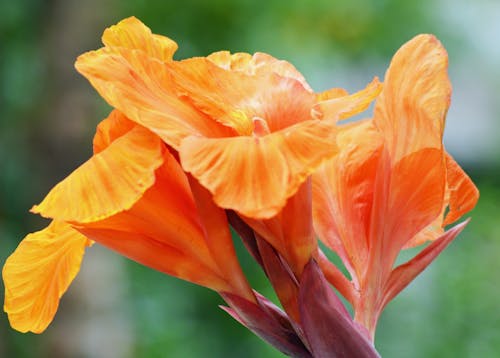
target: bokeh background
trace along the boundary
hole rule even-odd
[[[481,198],[467,229],[436,262],[388,306],[381,318],[375,344],[384,357],[500,357],[500,139],[500,2],[496,0],[379,0],[319,0],[315,1],[201,0],[166,1],[162,0],[0,0],[0,261],[1,265],[25,234],[43,228],[47,222],[27,212],[31,205],[40,201],[50,188],[90,156],[92,135],[96,124],[111,110],[73,67],[74,58],[82,52],[100,47],[100,37],[104,28],[130,15],[136,15],[156,32],[167,35],[179,43],[178,59],[224,49],[249,52],[262,51],[294,63],[317,91],[332,87],[344,87],[351,91],[362,88],[375,74],[382,77],[392,55],[398,47],[418,33],[435,33],[448,50],[454,92],[447,122],[445,145],[479,186]],[[88,251],[80,274],[63,299],[55,320],[43,335],[21,334],[10,329],[6,315],[0,312],[0,357],[282,357],[216,307],[223,302],[215,293],[152,271],[95,245]],[[255,288],[271,296],[262,274],[240,249],[242,263]]]

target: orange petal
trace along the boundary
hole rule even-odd
[[[206,57],[208,59],[218,65],[218,66],[227,70],[238,71],[242,72],[248,75],[257,75],[274,73],[280,76],[294,79],[301,83],[304,88],[310,92],[312,92],[312,90],[300,72],[290,63],[283,60],[279,60],[268,54],[258,52],[253,55],[246,53],[238,53],[232,54],[227,51],[218,51]]]
[[[449,225],[457,220],[475,207],[479,197],[479,191],[472,181],[449,154],[447,153],[446,157],[447,177],[447,182],[450,192],[449,207],[449,211],[444,221],[443,226]]]
[[[362,274],[368,252],[370,223],[375,176],[382,143],[382,139],[373,124],[373,120],[366,120],[339,127],[337,141],[339,148],[339,154],[323,164],[313,175],[313,220],[316,233],[325,244],[339,255],[355,282]]]
[[[230,279],[236,277],[238,273],[231,264],[230,259],[231,254],[227,240],[231,239],[227,225],[218,225],[220,221],[211,223],[216,227],[208,233],[206,223],[214,219],[214,214],[221,220],[226,218],[219,216],[225,212],[217,214],[204,212],[203,223],[200,217],[201,212],[197,208],[186,175],[173,155],[166,151],[164,155],[163,165],[155,171],[155,182],[130,208],[103,219],[88,223],[78,224],[78,230],[100,243],[140,263],[176,277],[217,290],[239,294],[239,286],[233,285]],[[218,251],[215,255],[215,248],[209,244],[213,241],[219,244]],[[225,269],[230,265],[232,269]],[[222,242],[225,237],[225,246]],[[236,259],[234,255],[233,265]]]
[[[5,297],[4,310],[8,315],[11,326],[18,331],[39,333],[43,332],[52,320],[57,310],[60,299],[67,289],[79,270],[85,247],[90,246],[91,241],[67,225],[53,221],[46,229],[27,235],[12,255],[7,259],[2,272],[5,288]]]
[[[445,116],[450,103],[451,87],[447,73],[448,58],[446,51],[437,39],[430,35],[419,35],[402,46],[394,56],[385,77],[384,88],[376,102],[374,120],[378,128],[383,132],[393,164],[406,155],[424,148],[441,148]]]
[[[90,222],[102,219],[129,208],[143,195],[144,191],[153,185],[155,180],[155,170],[163,163],[162,144],[159,138],[144,128],[137,126],[116,140],[104,150],[95,155],[52,189],[42,203],[33,207],[32,212],[39,213],[43,216],[76,223]]]
[[[309,177],[299,188],[296,193],[287,200],[286,204],[277,215],[269,219],[263,220],[255,219],[247,217],[243,217],[244,221],[258,234],[275,248],[285,260],[290,268],[297,277],[301,276],[304,267],[311,258],[317,251],[317,241],[313,231],[311,213],[312,207],[311,181]]]
[[[432,223],[409,242],[405,247],[414,247],[429,241],[433,241],[440,237],[444,232],[444,227],[456,221],[466,213],[474,208],[479,197],[479,192],[472,181],[453,159],[449,153],[446,153],[447,184],[445,198],[443,203],[442,212]],[[445,209],[450,209],[445,217]]]
[[[178,98],[170,74],[167,70],[166,64],[148,56],[145,52],[132,50],[125,48],[104,48],[100,50],[89,52],[80,56],[75,65],[78,71],[87,78],[105,100],[112,106],[119,110],[130,119],[146,127],[157,134],[168,144],[177,149],[182,139],[187,136],[195,134],[207,136],[226,136],[232,134],[231,130],[212,120],[193,108],[190,104]]]
[[[384,298],[381,304],[380,310],[391,300],[437,258],[437,257],[456,237],[465,227],[468,223],[468,220],[453,227],[429,245],[416,256],[412,259],[404,264],[400,265],[393,270],[384,288]]]
[[[255,297],[251,288],[242,271],[237,258],[227,218],[226,213],[223,209],[217,207],[210,192],[199,184],[197,180],[190,176],[188,177],[198,213],[203,225],[205,236],[205,242],[220,271],[232,286],[232,292],[250,301],[255,302]]]
[[[276,131],[304,120],[310,119],[310,110],[313,104],[313,95],[309,92],[297,81],[291,78],[284,78],[272,72],[264,72],[254,75],[248,75],[240,71],[227,71],[205,58],[195,58],[169,64],[181,95],[188,97],[197,108],[221,123],[235,129],[239,135],[250,135],[253,131],[253,118],[259,118],[265,120],[271,132]]]
[[[370,239],[372,264],[380,266],[376,261],[383,257],[391,266],[401,249],[411,241],[415,235],[429,226],[441,214],[443,205],[445,186],[445,165],[441,150],[434,148],[425,148],[406,156],[390,169],[391,164],[387,150],[383,153],[378,170],[377,177],[375,184],[371,223]],[[386,269],[392,268],[387,264]]]
[[[230,287],[226,281],[209,267],[189,254],[140,232],[132,232],[118,229],[98,228],[90,226],[85,226],[78,229],[83,233],[97,242],[113,250],[130,259],[159,271],[191,282],[217,291],[231,292]]]
[[[351,95],[337,96],[342,91],[337,89],[333,89],[316,97],[319,100],[313,108],[313,114],[315,118],[323,119],[340,120],[350,117],[367,109],[371,103],[378,95],[382,89],[382,85],[376,76],[371,83],[366,86],[366,88]],[[329,99],[322,100],[326,97]]]
[[[238,137],[217,139],[194,137],[188,137],[183,141],[179,152],[183,168],[199,180],[201,184],[211,191],[214,196],[214,201],[221,207],[234,210],[245,216],[256,218],[271,218],[285,205],[287,199],[296,192],[301,183],[325,160],[333,156],[336,152],[334,123],[326,121],[316,121],[312,120],[300,123],[284,130],[261,137]]]
[[[124,135],[137,125],[124,116],[121,112],[115,110],[110,113],[108,117],[99,123],[96,129],[96,133],[93,140],[93,147],[94,155],[102,151],[108,147],[114,140]]]
[[[134,50],[141,50],[149,56],[162,61],[170,61],[178,47],[176,43],[170,39],[160,35],[152,34],[150,29],[135,17],[129,17],[112,26],[105,30],[102,39],[103,43],[108,47],[122,47]]]

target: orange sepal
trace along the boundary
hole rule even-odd
[[[61,222],[53,221],[48,227],[38,232],[27,235],[14,252],[7,260],[3,268],[2,274],[5,287],[5,297],[4,310],[8,315],[11,326],[15,329],[24,333],[30,331],[36,333],[42,333],[51,322],[57,310],[61,298],[79,271],[85,248],[91,245],[91,241],[68,225]]]
[[[201,184],[211,191],[217,204],[226,209],[232,209],[245,216],[262,219],[274,216],[285,204],[287,199],[295,193],[300,185],[323,161],[331,157],[336,153],[335,136],[336,132],[333,122],[312,120],[300,123],[286,129],[261,137],[238,137],[217,139],[194,137],[188,137],[183,141],[179,152],[183,168],[199,180]]]

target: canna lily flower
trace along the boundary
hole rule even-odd
[[[134,17],[123,20],[105,31],[102,39],[105,46],[99,50],[89,52],[79,57],[76,64],[77,70],[87,78],[105,100],[132,120],[154,132],[174,151],[178,153],[183,170],[189,173],[213,195],[213,200],[219,207],[237,212],[260,231],[261,235],[283,254],[295,272],[299,273],[317,248],[309,214],[304,215],[307,219],[293,231],[301,234],[290,236],[282,227],[281,218],[263,224],[261,220],[268,220],[278,215],[288,202],[298,210],[299,206],[292,203],[292,197],[300,191],[310,194],[309,177],[322,162],[334,156],[337,150],[335,145],[336,121],[365,109],[380,90],[380,85],[376,78],[366,89],[352,95],[337,89],[315,94],[300,73],[289,63],[262,53],[251,55],[244,53],[217,52],[208,56],[176,61],[171,58],[178,46],[171,40],[153,33]],[[282,217],[288,224],[291,218]]]
[[[220,292],[238,296],[255,303],[255,297],[242,272],[235,254],[225,212],[214,204],[209,193],[195,182],[191,183],[177,161],[159,137],[145,128],[129,120],[116,109],[98,127],[94,142],[94,156],[53,188],[41,204],[34,206],[32,211],[54,220],[46,229],[27,236],[7,260],[3,269],[3,277],[6,291],[4,308],[8,315],[12,327],[22,332],[42,333],[54,317],[60,299],[78,272],[85,248],[95,241],[131,259],[165,273]]]
[[[389,301],[393,298],[433,261],[436,257],[464,228],[467,221],[445,231],[445,226],[453,223],[474,207],[478,198],[478,191],[470,179],[444,149],[442,142],[445,119],[451,96],[451,87],[447,74],[447,53],[437,39],[430,35],[419,35],[404,45],[395,55],[386,74],[383,89],[375,104],[374,118],[340,127],[337,139],[340,151],[336,157],[323,165],[313,176],[313,205],[314,227],[321,240],[341,258],[350,275],[351,281],[346,280],[323,256],[320,261],[327,277],[352,304],[355,312],[355,320],[367,329],[372,340],[379,315]],[[432,242],[412,259],[404,264],[394,268],[395,260],[402,249],[419,245],[428,241]]]

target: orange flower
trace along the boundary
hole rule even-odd
[[[238,264],[224,211],[214,205],[209,193],[195,182],[191,183],[179,164],[157,135],[129,120],[117,110],[99,125],[94,141],[94,156],[52,189],[40,205],[34,206],[32,211],[54,220],[46,229],[27,236],[7,261],[2,272],[6,289],[5,308],[12,326],[20,331],[42,332],[51,321],[57,309],[59,299],[66,290],[78,271],[85,248],[93,240],[143,264],[163,272],[221,292],[235,294],[253,302],[255,298]]]
[[[178,153],[182,167],[212,193],[215,203],[222,208],[234,210],[246,218],[276,248],[289,260],[295,271],[300,272],[312,253],[316,251],[316,241],[312,233],[310,215],[304,213],[304,222],[290,232],[301,233],[290,237],[288,229],[282,230],[277,222],[264,224],[259,221],[276,216],[318,166],[336,153],[335,139],[337,119],[344,118],[367,108],[380,89],[377,78],[364,90],[352,95],[340,89],[333,89],[320,94],[315,94],[298,71],[289,63],[262,53],[251,55],[243,53],[216,52],[205,58],[193,58],[181,61],[171,60],[177,45],[169,39],[154,34],[136,18],[127,18],[104,32],[103,41],[105,47],[78,57],[76,67],[91,83],[108,103],[122,112],[129,118],[153,131]],[[292,218],[283,217],[288,223]],[[311,188],[303,188],[307,194]]]
[[[452,90],[447,75],[447,54],[437,39],[429,35],[420,35],[407,43],[396,53],[386,74],[383,90],[377,100],[373,119],[342,126],[337,137],[340,153],[313,174],[313,201],[314,227],[321,240],[339,255],[351,276],[351,284],[322,256],[321,263],[330,281],[353,303],[356,321],[365,326],[373,337],[378,318],[385,305],[425,268],[464,227],[466,222],[444,232],[444,227],[454,222],[474,207],[478,197],[477,189],[468,177],[444,149],[442,142],[445,118]],[[429,240],[434,242],[406,264],[393,268],[397,256],[403,248],[419,245]]]

